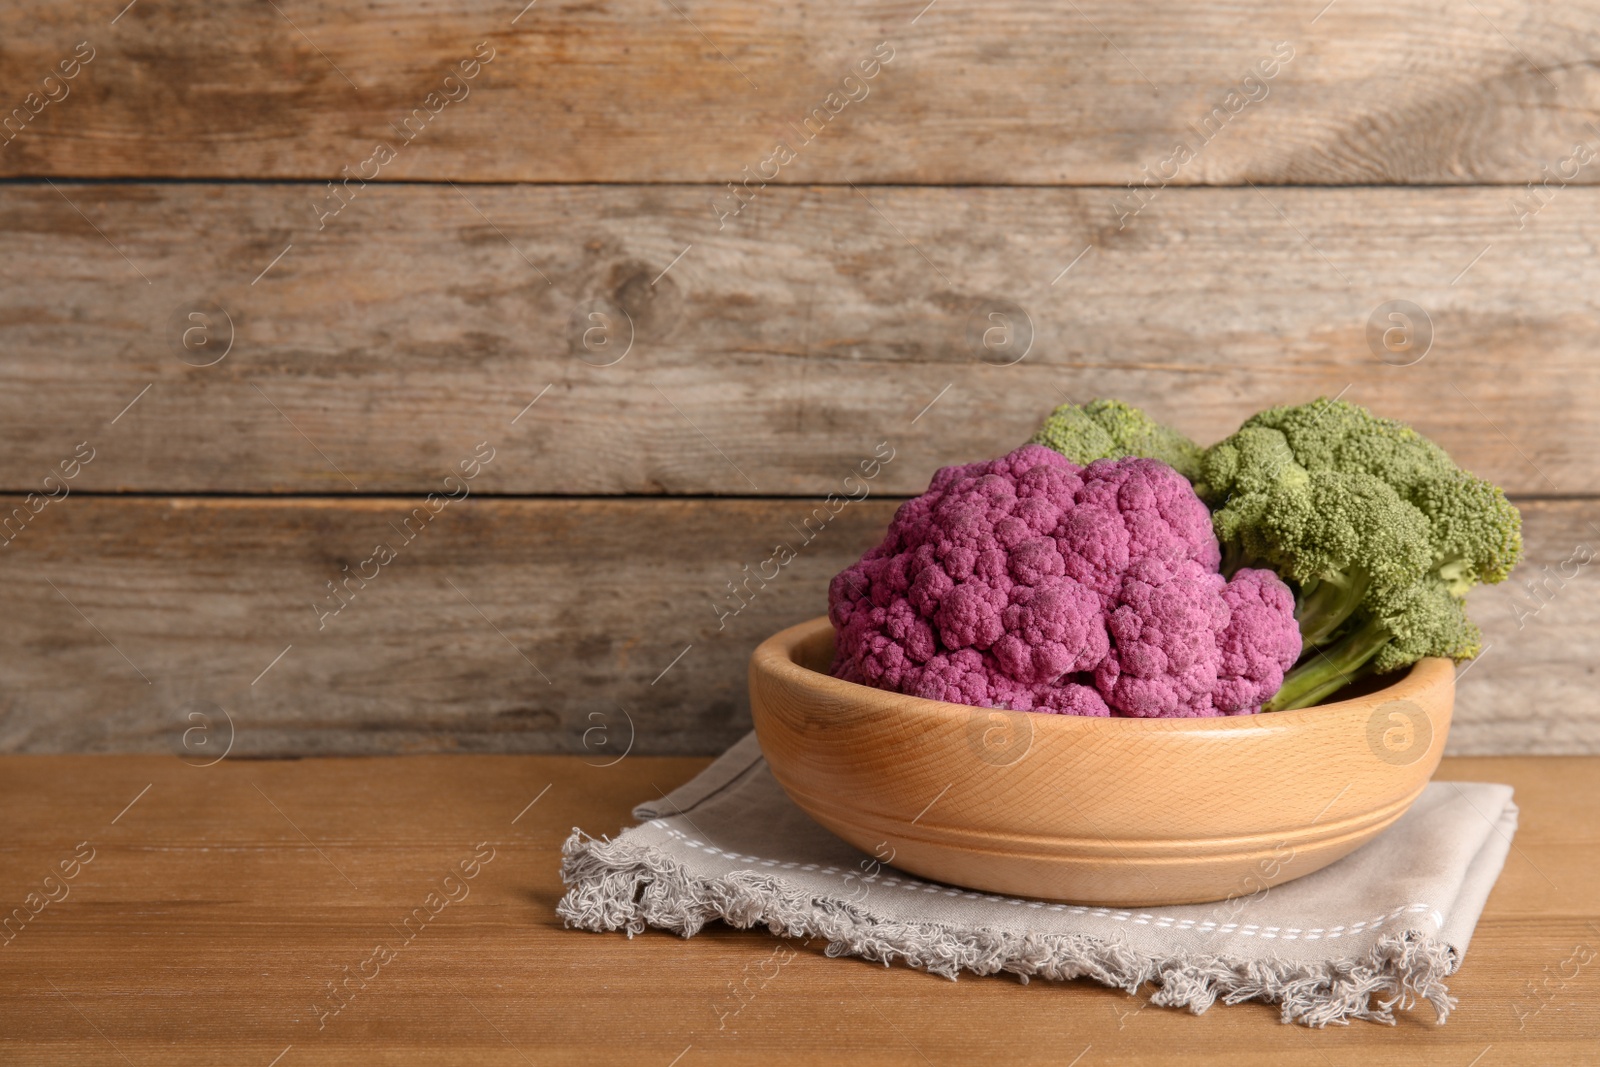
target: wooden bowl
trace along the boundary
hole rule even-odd
[[[1454,672],[1450,659],[1425,659],[1380,691],[1298,711],[1206,719],[1089,718],[969,707],[886,692],[830,677],[834,631],[825,616],[784,630],[761,644],[752,655],[749,676],[754,725],[773,776],[799,806],[828,829],[865,852],[920,877],[981,890],[1038,899],[1119,906],[1194,903],[1245,895],[1319,869],[1355,849],[1398,819],[1420,794],[1440,760],[1452,712]]]

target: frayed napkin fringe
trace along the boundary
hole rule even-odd
[[[630,938],[652,926],[691,938],[713,919],[742,929],[765,925],[775,936],[827,939],[829,956],[855,956],[889,965],[896,960],[954,980],[963,969],[982,976],[1002,972],[1058,980],[1086,978],[1136,994],[1148,982],[1156,987],[1149,1002],[1201,1014],[1219,999],[1230,1005],[1252,1000],[1280,1004],[1282,1020],[1319,1028],[1358,1019],[1394,1025],[1394,1011],[1410,1009],[1420,1000],[1430,1003],[1441,1025],[1457,1002],[1444,983],[1458,962],[1450,945],[1417,932],[1386,934],[1364,957],[1304,963],[1281,960],[1240,960],[1218,955],[1147,956],[1120,943],[1082,935],[1016,935],[985,928],[963,930],[937,925],[878,921],[847,901],[796,894],[774,878],[751,871],[737,871],[716,879],[697,879],[657,849],[626,842],[596,839],[576,829],[563,845],[562,877],[570,888],[556,908],[566,925],[596,932],[625,930]]]

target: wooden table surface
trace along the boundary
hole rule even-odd
[[[1367,1023],[1319,1031],[1279,1024],[1275,1008],[1250,1003],[1190,1017],[1087,982],[1020,984],[1010,977],[947,979],[823,954],[821,943],[781,945],[766,933],[716,927],[689,941],[655,931],[636,939],[566,930],[556,916],[560,844],[574,826],[609,835],[630,824],[630,805],[682,783],[706,764],[701,758],[632,758],[603,769],[569,756],[459,756],[223,762],[201,768],[168,757],[29,757],[0,759],[0,908],[13,916],[0,942],[0,1062],[35,1064],[471,1064],[811,1062],[912,1065],[969,1063],[1160,1064],[1470,1065],[1600,1063],[1600,760],[1585,757],[1447,759],[1440,777],[1513,783],[1523,822],[1463,968],[1450,983],[1461,1004],[1443,1028],[1423,1008],[1391,1028]],[[339,1007],[329,985],[359,971],[371,978]]]

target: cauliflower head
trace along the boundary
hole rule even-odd
[[[1155,459],[1105,458],[1081,467],[1050,448],[1031,443],[995,460],[940,469],[926,492],[900,506],[882,542],[831,581],[828,612],[836,631],[836,677],[925,698],[989,707],[1095,716],[1191,717],[1254,713],[1274,694],[1301,649],[1292,593],[1271,571],[1244,568],[1227,581],[1219,572],[1220,554],[1209,512],[1182,474]]]

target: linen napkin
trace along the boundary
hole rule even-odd
[[[688,784],[633,811],[644,822],[609,841],[575,830],[563,847],[563,878],[570,888],[556,909],[569,927],[634,934],[655,926],[690,938],[714,918],[743,929],[763,925],[778,936],[827,939],[829,956],[852,955],[888,964],[898,960],[953,979],[962,971],[1063,979],[1085,977],[1135,993],[1152,983],[1151,1003],[1201,1013],[1219,999],[1230,1004],[1256,999],[1280,1004],[1283,1021],[1319,1027],[1359,1019],[1393,1023],[1393,1012],[1426,1000],[1442,1024],[1455,1002],[1443,980],[1460,966],[1480,913],[1510,849],[1518,814],[1509,785],[1432,781],[1409,811],[1380,836],[1323,870],[1241,897],[1213,904],[1124,909],[1034,901],[946,886],[908,876],[838,839],[795,806],[771,776],[752,732]]]

